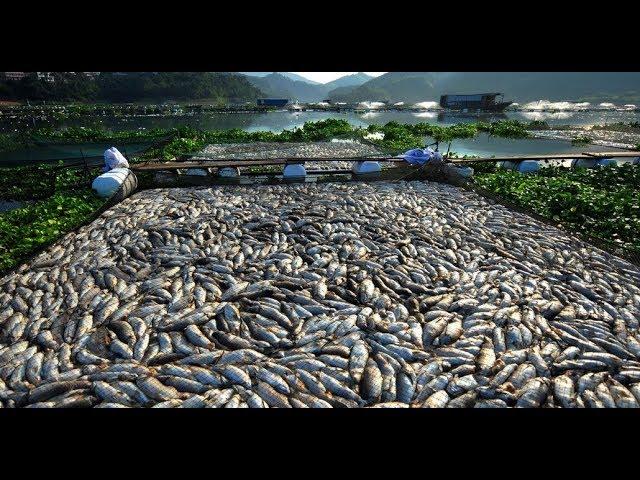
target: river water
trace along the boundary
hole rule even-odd
[[[640,111],[612,111],[538,112],[509,112],[502,114],[493,114],[478,115],[443,113],[433,111],[417,112],[395,111],[370,111],[366,113],[309,111],[295,113],[286,111],[266,112],[201,114],[166,116],[122,117],[96,117],[87,121],[87,117],[68,120],[64,124],[81,126],[94,121],[112,129],[167,128],[186,124],[195,127],[208,130],[237,128],[249,131],[272,131],[277,132],[303,126],[304,122],[323,120],[330,118],[344,119],[354,126],[366,127],[371,124],[384,124],[391,121],[410,124],[423,122],[447,125],[464,122],[491,121],[510,119],[526,122],[533,120],[544,120],[550,125],[572,125],[581,126],[619,122],[629,122],[640,121]]]
[[[371,124],[384,124],[391,121],[412,124],[422,122],[446,125],[464,122],[485,121],[494,121],[502,119],[512,119],[527,122],[533,120],[544,120],[550,125],[568,125],[583,126],[619,122],[640,122],[640,112],[629,111],[523,112],[511,112],[495,115],[468,115],[433,112],[372,111],[363,113],[310,111],[294,113],[286,111],[261,113],[222,113],[164,116],[112,117],[84,117],[65,121],[62,126],[82,126],[99,124],[112,130],[166,128],[187,125],[207,130],[236,128],[248,131],[269,131],[278,132],[300,127],[306,122],[333,118],[346,120],[354,126],[366,127]],[[517,140],[494,138],[482,134],[473,139],[454,140],[450,150],[462,155],[492,156],[582,152],[586,149],[593,151],[611,151],[611,147],[585,146],[572,146],[569,141],[543,139],[525,139]],[[123,146],[100,143],[41,146],[9,152],[0,152],[0,165],[7,166],[57,160],[61,158],[81,158],[85,156],[99,156],[107,148],[115,146],[129,154],[135,153],[150,145],[144,143],[128,144]]]

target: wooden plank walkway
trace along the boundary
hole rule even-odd
[[[305,158],[291,157],[290,158],[268,159],[227,159],[217,160],[211,159],[163,162],[156,160],[131,165],[131,169],[135,171],[150,171],[198,168],[218,168],[237,167],[241,168],[295,164],[303,164],[307,162],[334,162],[367,161],[390,162],[396,164],[407,164],[403,159],[396,157],[356,157],[334,158],[312,157]],[[556,160],[579,159],[608,158],[640,157],[640,151],[615,151],[611,152],[594,152],[526,155],[521,156],[496,157],[463,159],[459,158],[444,159],[452,163],[480,163],[504,161],[517,162],[527,160]]]
[[[283,165],[292,164],[297,164],[309,162],[327,162],[360,161],[384,161],[398,163],[406,163],[403,159],[393,157],[381,158],[367,158],[357,157],[353,158],[294,158],[272,159],[235,159],[213,160],[198,160],[171,162],[158,162],[152,161],[130,165],[133,171],[148,171],[199,168],[212,168],[245,167]]]

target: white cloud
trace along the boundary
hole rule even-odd
[[[344,76],[354,74],[359,72],[291,72],[304,77],[311,80],[322,83],[326,83],[335,80]],[[388,72],[363,72],[375,77],[376,77]]]

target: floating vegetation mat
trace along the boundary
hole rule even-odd
[[[381,182],[338,184],[147,190],[136,194],[62,240],[12,274],[0,279],[0,404],[6,407],[397,407],[637,407],[640,400],[640,269],[518,212],[491,204],[478,194],[435,182]]]

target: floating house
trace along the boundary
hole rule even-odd
[[[443,95],[440,99],[440,105],[442,108],[454,110],[483,111],[501,112],[514,102],[509,101],[505,102],[503,93],[483,93],[481,94],[459,95]],[[495,101],[498,96],[502,97],[502,101]]]

